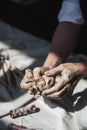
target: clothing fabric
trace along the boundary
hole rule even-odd
[[[84,24],[84,19],[81,9],[79,0],[63,0],[62,2],[62,6],[60,11],[58,15],[58,18],[59,22],[65,22],[63,21],[70,22],[81,25]]]

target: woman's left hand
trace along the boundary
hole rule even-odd
[[[79,71],[79,65],[76,63],[63,63],[65,64],[60,64],[60,65],[52,69],[45,72],[44,74],[47,76],[52,76],[56,77],[59,73],[61,75],[60,78],[59,82],[56,82],[53,87],[50,88],[43,91],[42,94],[43,95],[44,95],[50,98],[63,98],[66,94],[66,93],[70,91],[75,82],[76,81],[77,81],[80,74]]]

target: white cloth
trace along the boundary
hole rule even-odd
[[[64,21],[69,22],[70,22],[81,25],[82,24],[84,23],[84,19],[81,11],[79,0],[63,0],[62,5],[62,7],[58,15],[58,18],[59,22],[66,22]]]

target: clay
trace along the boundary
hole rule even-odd
[[[26,88],[27,88],[29,93],[32,94],[37,95],[35,94],[40,95],[41,95],[42,91],[53,86],[55,83],[55,78],[51,76],[52,77],[47,76],[43,74],[42,76],[37,79],[35,79],[34,80],[33,75],[35,76],[39,74],[35,73],[35,70],[33,71],[29,69],[29,70],[30,71],[26,70],[25,75],[23,79],[23,83],[27,82],[26,83]],[[34,71],[34,75],[33,73]]]

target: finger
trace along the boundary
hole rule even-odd
[[[45,70],[46,71],[50,69],[47,67],[42,67],[44,66],[40,67],[41,69],[41,75],[44,74]]]
[[[68,87],[69,89],[70,84],[68,84],[61,89],[61,90],[51,94],[47,95],[48,98],[55,98],[53,99],[58,98],[56,99],[61,98],[62,99],[64,95],[68,92]]]
[[[63,71],[64,66],[62,64],[58,66],[45,72],[45,75],[49,76],[53,76],[58,74]]]
[[[30,79],[34,78],[33,77],[33,73],[31,69],[26,69],[25,71],[25,75]]]
[[[34,78],[32,70],[28,69],[26,69],[25,72],[25,77],[24,75],[25,82],[29,82],[33,81]]]
[[[34,76],[34,79],[39,79],[44,73],[46,71],[50,68],[47,67],[37,67],[35,68],[34,68],[33,72]]]
[[[32,81],[33,81],[33,74],[31,70],[30,69],[26,69],[25,72],[25,74],[21,82],[20,86],[23,88],[25,85],[26,87],[26,83],[28,83]]]
[[[43,95],[47,95],[55,92],[61,90],[66,83],[61,77],[60,82],[57,83],[52,87],[48,89],[43,91],[42,94]]]
[[[24,76],[24,77],[21,82],[20,85],[21,88],[23,88],[27,89],[29,86],[30,85],[31,86],[33,84],[34,80],[31,82],[32,81],[28,79],[27,76]]]
[[[36,80],[40,78],[41,76],[41,68],[40,67],[36,67],[33,71],[34,79]]]
[[[23,88],[27,88],[27,84],[22,80],[20,84],[20,87]]]
[[[36,84],[34,80],[33,82],[27,83],[26,86],[27,89],[33,88]]]
[[[72,90],[71,83],[69,83],[65,86],[66,88],[66,92],[62,95],[62,99],[66,97],[68,95],[66,94],[70,94],[68,93]]]
[[[30,81],[30,83],[26,83],[25,80],[22,80],[20,84],[20,87],[26,89],[27,89],[32,85]]]
[[[28,78],[26,74],[25,74],[22,80],[23,81],[21,82],[26,84],[34,80],[32,78],[32,80]]]

